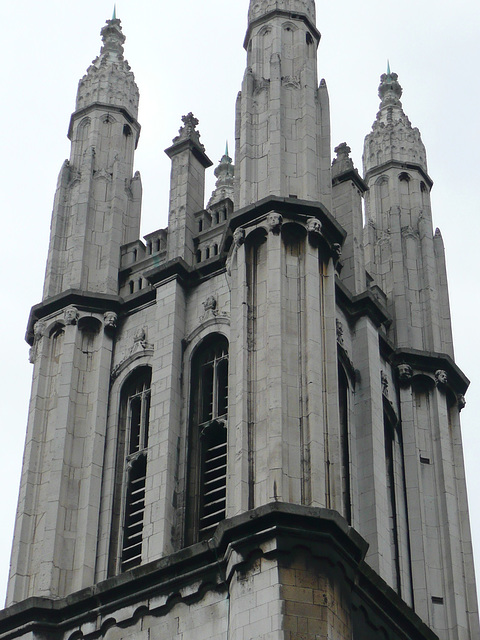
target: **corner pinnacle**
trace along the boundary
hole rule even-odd
[[[114,6],[112,18],[112,20],[116,20],[116,4],[115,2]]]

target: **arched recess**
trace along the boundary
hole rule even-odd
[[[78,124],[76,129],[74,147],[75,150],[74,161],[75,166],[78,168],[81,163],[81,160],[86,149],[88,145],[89,136],[90,132],[91,120],[89,117],[84,117]]]
[[[108,575],[114,575],[140,565],[142,556],[146,477],[147,473],[149,428],[150,424],[151,368],[146,362],[148,358],[144,357],[130,362],[119,377],[112,386],[110,404],[115,410],[109,418],[105,459],[105,468],[113,470],[110,476],[106,475],[104,479],[102,511],[110,518],[108,565]]]
[[[190,544],[211,537],[217,525],[226,515],[228,392],[228,341],[225,335],[215,332],[207,335],[194,347],[189,360],[189,384],[190,394],[186,461],[187,465],[186,520],[185,535],[186,543]]]
[[[389,181],[387,176],[384,175],[379,177],[375,183],[375,189],[376,207],[378,214],[386,215],[390,207]]]

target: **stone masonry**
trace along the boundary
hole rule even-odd
[[[332,163],[327,85],[317,74],[318,33],[314,0],[250,0],[245,43],[247,66],[236,104],[235,159],[226,150],[215,170],[217,183],[205,206],[205,172],[212,164],[201,141],[198,120],[189,112],[166,152],[172,162],[168,225],[140,239],[141,177],[133,171],[134,152],[139,141],[138,88],[123,54],[125,38],[116,15],[102,28],[102,50],[80,82],[69,130],[71,156],[61,167],[54,204],[43,300],[32,308],[27,333],[34,375],[6,607],[0,614],[0,639],[110,640],[475,640],[480,637],[459,420],[468,381],[454,360],[443,240],[433,228],[425,147],[402,108],[399,78],[389,70],[381,76],[379,113],[365,141],[363,178],[354,166],[347,143],[337,145]]]

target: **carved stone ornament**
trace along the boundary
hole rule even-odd
[[[402,363],[397,366],[398,379],[401,383],[405,384],[409,383],[413,375],[412,369],[409,364]]]
[[[280,232],[283,221],[282,215],[276,212],[270,212],[267,217],[266,222],[267,220],[267,226],[269,231],[275,234],[277,234]]]
[[[79,316],[79,312],[77,308],[73,306],[70,306],[64,310],[64,320],[66,325],[74,325],[77,323]]]
[[[336,330],[337,342],[340,346],[344,348],[344,334],[343,325],[340,320],[336,319]]]
[[[203,303],[204,308],[205,312],[209,311],[209,310],[213,312],[216,310],[217,305],[217,301],[215,297],[213,296],[209,296]]]
[[[460,412],[466,405],[466,400],[464,395],[462,394],[457,394],[457,405]]]
[[[319,236],[322,232],[322,226],[320,221],[315,217],[309,217],[307,220],[306,226],[308,234],[315,235]]]
[[[46,324],[43,320],[38,320],[35,324],[33,328],[34,338],[35,342],[41,339],[45,334]]]
[[[445,370],[437,370],[435,373],[435,381],[438,387],[439,386],[446,386],[448,382],[448,378],[447,373]]]
[[[29,362],[33,365],[36,359],[38,344],[42,337],[46,336],[46,323],[42,320],[38,320],[35,324],[33,328],[34,339],[33,344],[29,350]]]
[[[245,230],[242,228],[237,228],[234,232],[233,237],[234,243],[237,248],[243,244],[245,240]]]
[[[382,392],[385,397],[388,398],[388,391],[389,383],[388,378],[385,372],[382,369],[381,374],[381,376]]]
[[[334,243],[332,246],[332,248],[338,258],[340,258],[342,254],[342,246],[338,243]]]
[[[116,329],[117,325],[118,317],[116,313],[112,311],[108,311],[104,313],[104,328],[107,329]]]
[[[145,348],[146,342],[146,331],[145,327],[141,327],[135,332],[134,339],[134,347],[138,345],[143,348]]]

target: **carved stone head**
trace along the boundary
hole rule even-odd
[[[273,233],[279,233],[283,222],[283,218],[282,215],[276,212],[270,212],[267,217],[267,222],[268,230]]]
[[[41,338],[45,335],[46,323],[42,320],[38,320],[35,324],[33,328],[34,338],[35,342]]]
[[[74,325],[76,324],[79,317],[79,313],[77,308],[73,306],[68,306],[64,311],[64,320],[66,325]]]
[[[408,383],[411,379],[413,375],[413,373],[412,369],[409,364],[402,363],[397,366],[397,369],[398,377],[401,383]]]
[[[447,371],[443,370],[437,370],[435,373],[435,380],[437,385],[447,385],[448,381]]]
[[[104,327],[106,328],[115,329],[117,326],[118,317],[116,313],[112,311],[107,311],[104,315]]]
[[[339,258],[341,257],[342,253],[342,246],[338,243],[334,243],[332,246],[333,250],[338,257]]]
[[[309,234],[320,235],[322,231],[322,227],[321,223],[317,218],[313,217],[309,217],[307,220],[307,231]]]
[[[462,394],[457,394],[457,405],[460,412],[463,408],[464,408],[466,404],[466,400],[464,395]]]
[[[242,245],[245,239],[245,230],[241,228],[237,228],[234,232],[233,237],[234,242],[236,247],[238,247]]]

